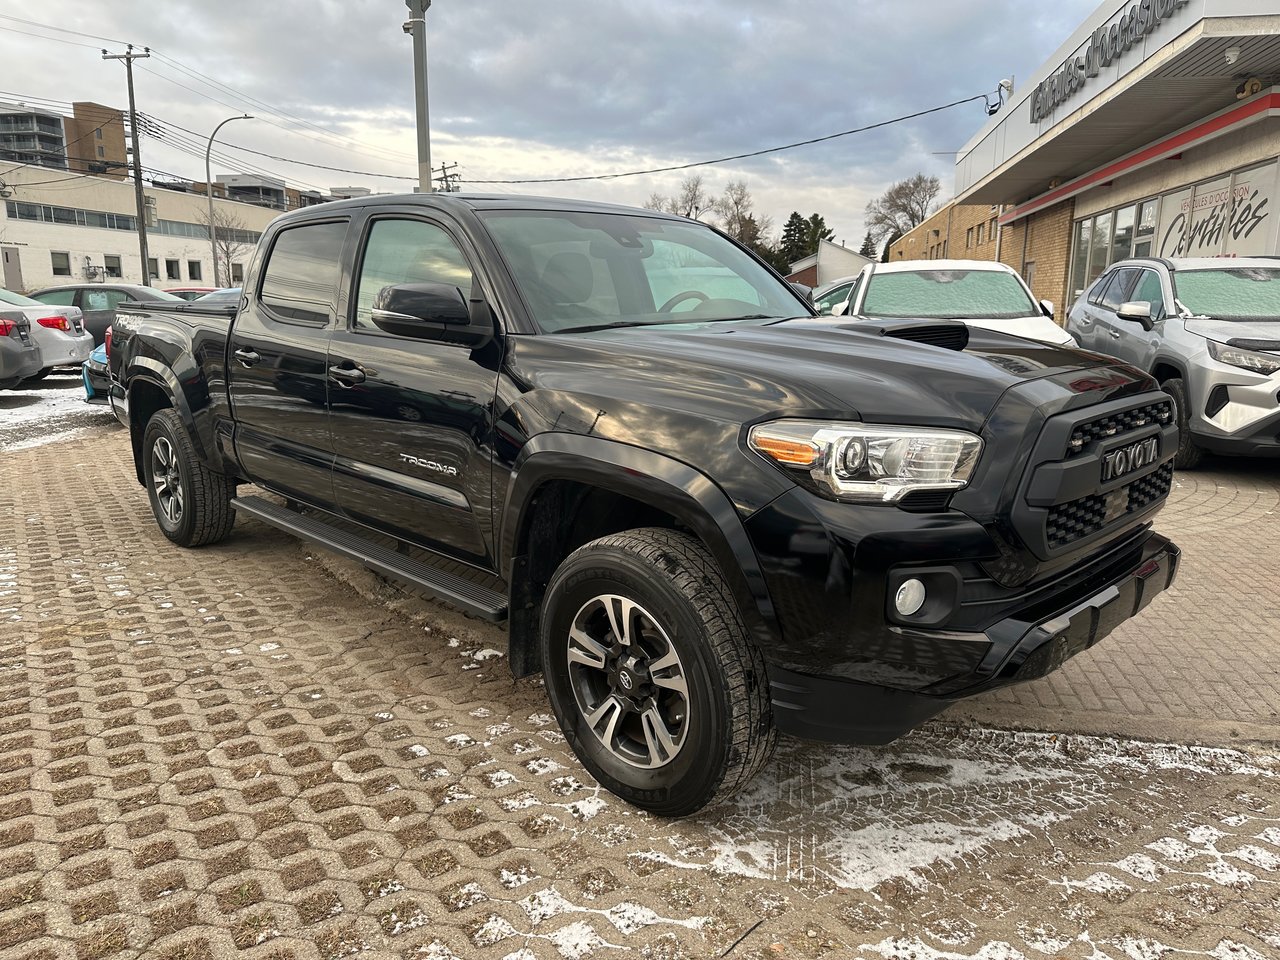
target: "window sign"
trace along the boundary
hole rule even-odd
[[[1233,182],[1231,213],[1225,229],[1224,253],[1234,256],[1255,256],[1269,254],[1274,249],[1271,242],[1275,224],[1272,217],[1277,170],[1277,163],[1273,161],[1265,165],[1236,173]]]
[[[1184,244],[1191,204],[1191,188],[1185,189],[1161,196],[1160,225],[1157,232],[1159,239],[1158,255],[1165,257],[1183,256]]]

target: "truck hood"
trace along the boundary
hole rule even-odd
[[[583,365],[599,366],[610,396],[696,411],[704,415],[743,423],[771,414],[859,418],[865,421],[979,429],[1006,390],[1025,382],[1116,364],[1112,358],[970,327],[968,347],[958,350],[884,335],[883,328],[868,322],[799,319],[765,324],[749,321],[622,329],[536,338],[557,362],[538,365],[537,385],[554,389],[583,388]]]

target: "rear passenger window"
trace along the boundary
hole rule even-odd
[[[329,323],[336,310],[336,297],[340,276],[340,263],[347,226],[347,222],[332,222],[301,226],[285,230],[277,235],[264,271],[259,296],[261,302],[278,320],[323,325]]]

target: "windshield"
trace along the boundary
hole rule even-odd
[[[31,306],[41,307],[46,305],[40,301],[6,290],[0,289],[0,301],[7,304],[26,307]]]
[[[606,213],[523,211],[497,211],[480,214],[518,282],[540,332],[561,333],[615,326],[692,323],[738,319],[810,316],[810,310],[794,291],[741,249],[706,226],[664,219]]]
[[[1280,267],[1266,268],[1249,267],[1245,268],[1186,270],[1177,270],[1175,274],[1177,298],[1193,314],[1227,321],[1280,320]]]
[[[1031,317],[1040,313],[1017,278],[1013,274],[996,270],[922,270],[909,272],[876,273],[871,276],[860,313],[868,317],[939,319],[1012,319]]]

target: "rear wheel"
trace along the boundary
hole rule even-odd
[[[193,547],[215,543],[225,539],[233,527],[235,515],[230,503],[236,489],[233,481],[208,469],[199,459],[186,429],[177,413],[171,409],[162,409],[153,415],[145,430],[142,449],[144,477],[154,516],[166,537],[180,546]]]
[[[1179,433],[1179,445],[1174,461],[1175,469],[1193,469],[1199,466],[1204,456],[1204,451],[1194,443],[1189,427],[1189,405],[1184,381],[1178,377],[1164,381],[1162,388],[1173,397]]]
[[[725,579],[705,547],[689,536],[665,529],[641,529],[602,538],[579,548],[555,571],[544,600],[541,640],[547,692],[563,732],[581,761],[603,786],[637,806],[665,816],[684,816],[742,787],[770,757],[775,740],[763,660],[747,634]]]

